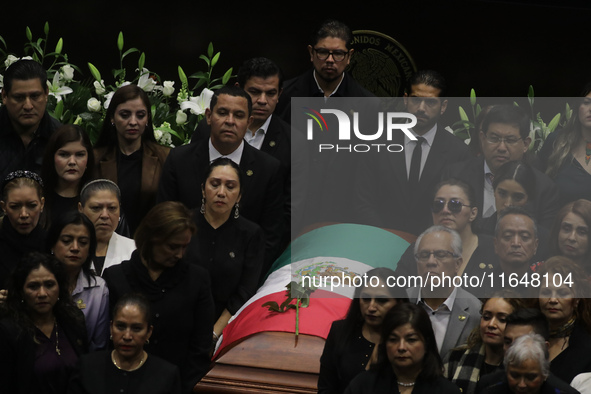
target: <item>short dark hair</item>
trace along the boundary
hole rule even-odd
[[[146,296],[140,293],[126,293],[118,299],[114,306],[112,310],[112,318],[114,319],[118,312],[124,307],[129,305],[133,305],[137,306],[144,315],[145,320],[148,326],[152,325],[152,317],[151,306],[150,302]]]
[[[447,92],[448,88],[447,83],[443,75],[438,72],[434,70],[419,70],[410,77],[407,82],[406,93],[410,95],[413,85],[423,84],[440,90],[439,97],[446,97]]]
[[[77,210],[70,210],[64,214],[57,216],[55,221],[51,223],[46,236],[46,250],[49,254],[57,243],[62,232],[66,226],[71,224],[78,225],[83,225],[87,230],[89,234],[89,252],[87,258],[82,264],[82,271],[87,277],[90,283],[92,283],[91,279],[95,277],[91,270],[92,259],[96,252],[97,242],[94,224],[89,220],[85,214]]]
[[[522,207],[516,206],[510,206],[500,212],[497,212],[497,220],[495,228],[495,236],[498,236],[499,226],[501,219],[508,215],[522,215],[527,217],[531,219],[533,223],[534,231],[534,235],[537,239],[538,234],[538,230],[535,218],[529,211]]]
[[[14,80],[24,80],[39,79],[44,90],[46,93],[48,91],[47,80],[47,73],[40,63],[34,60],[26,59],[21,59],[11,64],[5,71],[3,82],[3,90],[7,93],[11,91]]]
[[[535,199],[536,183],[534,170],[528,163],[516,160],[505,163],[495,172],[493,183],[493,191],[502,181],[509,180],[513,180],[523,187],[527,195],[527,200],[529,201]]]
[[[519,325],[521,326],[528,325],[532,326],[533,332],[542,336],[546,340],[548,340],[550,336],[550,331],[549,324],[544,314],[537,308],[521,308],[508,315],[506,319],[506,325]]]
[[[353,35],[351,29],[347,25],[340,21],[333,19],[327,19],[321,23],[313,33],[310,40],[311,46],[314,47],[320,40],[328,37],[332,37],[342,39],[346,44],[347,49],[350,50],[352,45]]]
[[[250,78],[256,77],[265,78],[276,76],[279,78],[279,84],[278,88],[282,90],[283,82],[283,74],[279,66],[268,58],[262,57],[257,57],[246,60],[241,66],[237,75],[237,83],[243,88]]]
[[[520,107],[516,105],[506,104],[493,106],[485,117],[482,124],[482,130],[485,135],[488,131],[490,124],[495,123],[507,124],[518,128],[520,136],[523,140],[529,136],[530,126],[530,119],[526,112]]]
[[[225,85],[219,89],[215,90],[210,102],[210,106],[209,107],[212,112],[217,104],[218,99],[220,95],[228,95],[234,97],[242,97],[247,100],[248,110],[249,117],[252,113],[252,100],[249,94],[241,87],[233,85]]]

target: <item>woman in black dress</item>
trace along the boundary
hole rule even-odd
[[[18,170],[7,175],[2,184],[2,195],[0,203],[4,216],[0,228],[0,300],[5,296],[6,282],[11,273],[25,253],[33,251],[44,251],[46,233],[41,223],[45,200],[43,196],[43,183],[40,176],[33,172]]]
[[[109,288],[111,305],[115,304],[125,293],[143,293],[151,303],[154,330],[149,343],[145,347],[147,352],[160,357],[179,367],[184,391],[189,393],[198,381],[203,377],[210,367],[210,355],[214,311],[208,272],[198,265],[186,262],[183,255],[196,229],[189,210],[180,202],[167,201],[154,206],[142,221],[135,234],[137,249],[132,254],[131,259],[110,267],[104,271],[103,276]]]
[[[149,342],[153,329],[151,319],[150,302],[140,294],[127,294],[120,298],[113,310],[113,316],[110,327],[113,350],[101,351],[85,355],[80,360],[79,369],[74,375],[70,383],[68,394],[107,394],[123,392],[134,394],[182,394],[180,377],[178,368],[172,364],[154,355],[148,354],[144,349],[144,345]]]
[[[189,262],[195,263],[207,269],[210,275],[215,306],[215,322],[213,330],[214,341],[219,336],[229,320],[256,291],[259,278],[264,261],[264,253],[265,245],[262,231],[259,225],[239,215],[239,203],[241,196],[242,170],[229,158],[218,158],[210,164],[202,190],[203,197],[200,211],[195,213],[195,221],[197,225],[197,233],[193,236],[184,258]]]
[[[378,362],[368,371],[363,372],[353,379],[345,391],[346,394],[384,394],[389,393],[412,394],[457,394],[462,393],[458,387],[443,377],[443,365],[438,351],[435,337],[429,316],[422,306],[411,303],[403,303],[392,308],[385,318],[382,327],[382,340],[378,352]]]
[[[388,278],[395,273],[389,268],[381,267],[369,270],[366,274],[368,278],[373,277],[380,279],[377,286],[357,287],[346,317],[342,320],[335,321],[331,326],[320,361],[320,370],[318,382],[318,394],[343,393],[348,384],[357,374],[370,368],[377,360],[377,346],[382,339],[381,335],[382,323],[385,316],[395,305],[408,301],[404,290],[386,285]]]
[[[10,278],[7,297],[0,310],[0,388],[3,393],[19,394],[38,393],[61,394],[65,392],[71,375],[80,356],[87,352],[87,337],[83,314],[72,301],[68,289],[66,277],[59,262],[50,255],[33,252],[20,261]]]

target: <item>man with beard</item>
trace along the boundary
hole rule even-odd
[[[398,230],[417,235],[433,224],[430,208],[433,201],[434,187],[441,179],[443,166],[472,158],[471,154],[466,144],[443,128],[439,121],[446,110],[448,101],[445,97],[447,86],[445,79],[440,73],[432,70],[420,70],[409,79],[404,98],[405,110],[416,117],[418,123],[410,130],[417,140],[411,140],[407,135],[400,133],[394,135],[392,142],[404,146],[404,152],[376,155],[360,160],[357,178],[357,195],[362,216],[367,224]]]

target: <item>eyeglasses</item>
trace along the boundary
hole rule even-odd
[[[472,206],[464,204],[456,199],[452,199],[447,202],[447,207],[449,211],[453,213],[457,213],[461,212],[463,206],[468,207]],[[446,201],[442,199],[437,199],[432,202],[431,208],[432,212],[436,214],[442,211],[446,205]]]
[[[484,136],[486,141],[491,145],[499,145],[499,144],[504,142],[507,146],[511,146],[516,144],[523,139],[521,138],[512,137],[502,138],[495,135],[490,135],[485,134]]]
[[[314,52],[315,50],[316,55],[319,60],[324,60],[328,59],[328,57],[332,55],[333,58],[335,62],[340,62],[344,60],[346,55],[350,52],[348,51],[344,51],[340,50],[330,51],[326,49],[322,48],[313,48]]]
[[[427,262],[432,254],[435,259],[439,261],[448,258],[454,258],[459,257],[455,253],[446,250],[442,250],[428,251],[424,250],[419,252],[415,255],[416,260],[420,262]]]

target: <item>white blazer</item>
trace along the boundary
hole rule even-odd
[[[135,240],[123,236],[114,232],[110,239],[108,245],[107,251],[103,268],[101,272],[96,274],[100,276],[105,269],[113,265],[119,264],[124,261],[129,260],[131,257],[132,252],[136,249]],[[92,269],[95,269],[93,262]]]

